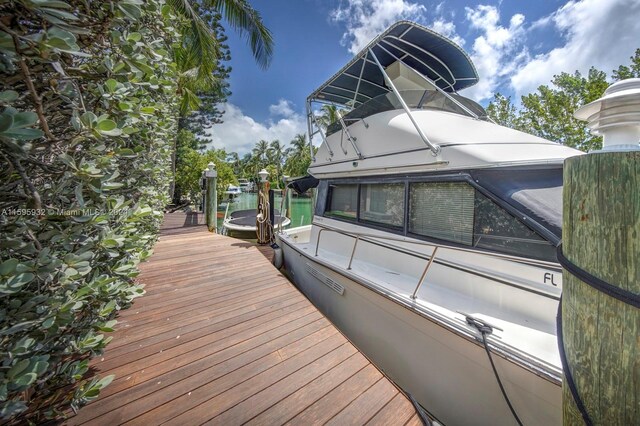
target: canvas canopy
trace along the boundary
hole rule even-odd
[[[438,87],[447,92],[454,93],[478,83],[478,77],[475,67],[465,52],[451,40],[425,27],[409,21],[400,21],[378,36],[343,68],[309,96],[308,100],[344,105],[354,108],[371,99],[391,91],[386,85],[382,74],[369,53],[370,48],[383,66],[387,67],[393,63],[399,61],[435,82]]]

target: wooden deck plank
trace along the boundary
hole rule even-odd
[[[368,360],[361,354],[357,353],[344,362],[326,372],[305,386],[300,388],[283,399],[279,401],[248,421],[246,425],[284,424],[296,415],[351,377],[369,364]]]
[[[409,420],[415,413],[415,410],[412,404],[402,394],[398,394],[367,423],[367,426],[384,426],[390,424],[403,424]]]
[[[296,425],[323,424],[337,414],[358,396],[382,379],[382,375],[373,365],[369,364],[363,369],[331,391],[286,423],[288,425]]]
[[[172,329],[169,334],[165,333],[155,342],[150,342],[146,345],[139,343],[135,350],[128,350],[117,353],[110,352],[108,357],[103,357],[101,368],[112,368],[123,363],[131,363],[139,359],[148,357],[154,354],[171,349],[175,347],[211,334],[215,332],[229,328],[231,324],[247,321],[253,319],[260,318],[276,309],[282,310],[288,307],[303,306],[303,300],[298,296],[292,299],[286,299],[270,306],[241,315],[237,315],[225,321],[210,323],[208,326],[199,328],[195,330],[182,333],[177,333]]]
[[[203,214],[166,214],[159,240],[150,259],[141,265],[138,282],[145,285],[146,295],[136,300],[130,309],[120,312],[113,341],[102,356],[93,360],[90,366],[102,376],[114,374],[115,378],[98,399],[67,420],[68,425],[139,424],[232,424],[307,424],[330,421],[354,424],[401,424],[419,421],[410,402],[298,291],[268,262],[274,252],[269,246],[257,247],[251,243],[209,233],[205,228]]]
[[[302,388],[318,377],[344,362],[358,352],[352,345],[344,345],[339,348],[320,358],[312,363],[246,399],[240,403],[235,405],[217,416],[209,420],[206,424],[213,425],[220,425],[244,423],[267,409],[272,405],[276,403]]]
[[[335,426],[339,426],[348,422],[360,424],[365,424],[379,411],[398,394],[399,390],[387,380],[380,380],[374,385],[361,394],[339,413],[325,424]]]
[[[147,371],[154,372],[151,374],[159,374],[200,359],[206,354],[232,346],[263,332],[265,328],[274,327],[307,315],[313,315],[314,311],[306,306],[285,316],[280,316],[277,320],[269,321],[273,318],[260,319],[260,321],[254,321],[241,329],[232,332],[227,329],[219,333],[189,342],[168,350],[159,352],[151,356],[128,363],[122,364],[108,371],[112,374],[122,378],[132,376],[136,377],[141,376]],[[264,327],[258,327],[263,320]],[[113,385],[121,379],[115,379]]]
[[[213,381],[230,374],[237,375],[243,374],[242,368],[255,362],[260,362],[264,368],[268,368],[267,357],[271,356],[281,347],[303,339],[322,340],[330,336],[336,332],[323,317],[315,321],[292,331],[289,325],[282,327],[280,336],[269,335],[267,339],[257,338],[242,347],[235,347],[222,351],[202,360],[171,371],[109,397],[92,416],[99,417],[99,423],[104,424],[121,423],[133,419],[166,403],[182,395],[188,395],[202,383]],[[130,402],[122,407],[122,399]],[[205,381],[197,381],[196,375]],[[299,327],[299,323],[294,326]]]
[[[409,419],[405,424],[405,426],[423,426],[423,424],[420,418],[417,414],[417,413]]]
[[[196,423],[196,419],[206,420],[210,413],[209,408],[216,409],[215,405],[219,402],[228,406],[245,395],[252,393],[254,385],[259,385],[259,381],[274,380],[278,372],[285,373],[291,362],[275,371],[269,371],[283,362],[277,350],[266,356],[244,366],[220,378],[195,389],[188,394],[184,394],[168,403],[135,419],[132,424],[144,425],[158,421],[168,421],[173,424],[188,423]],[[316,357],[331,351],[344,342],[337,333],[328,332],[323,335],[315,334],[299,340],[293,344],[302,355],[296,361],[304,363],[311,357]]]

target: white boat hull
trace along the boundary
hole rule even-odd
[[[440,421],[447,425],[514,425],[515,421],[502,395],[483,346],[472,337],[461,335],[378,292],[322,264],[314,255],[296,247],[285,239],[279,239],[284,251],[284,265],[290,277],[305,295],[366,355],[394,381],[409,393]],[[562,423],[561,388],[558,384],[494,353],[493,358],[507,393],[524,425],[553,425]]]

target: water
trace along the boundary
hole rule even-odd
[[[300,197],[295,194],[291,198],[291,223],[288,228],[310,225],[313,216],[312,209],[312,197]],[[222,229],[221,228],[227,207],[229,203],[229,209],[227,214],[238,210],[257,209],[257,193],[243,193],[237,197],[230,203],[225,200],[220,203],[218,207],[218,229]],[[289,208],[285,203],[282,207],[282,197],[276,193],[274,209],[284,211]]]

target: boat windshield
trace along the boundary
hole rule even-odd
[[[407,105],[410,109],[437,110],[455,113],[467,116],[468,114],[465,110],[448,97],[440,92],[433,90],[407,90],[399,92]],[[402,109],[402,105],[393,92],[390,92],[371,99],[348,113],[344,117],[347,126],[353,121],[365,118],[381,112],[399,109]],[[455,94],[448,94],[461,104],[482,119],[485,119],[487,115],[485,110],[477,103],[465,97]],[[335,122],[327,127],[327,136],[341,130],[341,126],[339,122]]]

